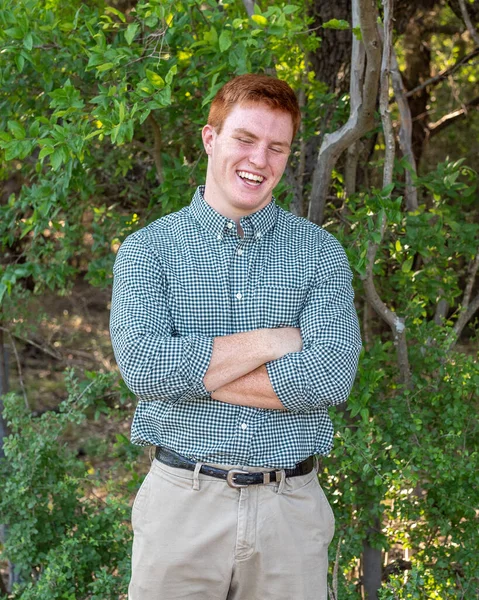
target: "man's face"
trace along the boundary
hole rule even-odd
[[[219,213],[238,222],[240,218],[259,210],[271,201],[273,190],[280,180],[288,160],[293,133],[293,122],[290,114],[279,110],[274,110],[263,104],[248,104],[235,106],[225,120],[220,134],[208,124],[203,129],[203,142],[209,158],[205,190],[205,200]]]

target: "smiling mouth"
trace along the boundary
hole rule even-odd
[[[237,171],[237,175],[243,180],[247,182],[248,184],[252,184],[258,186],[263,182],[264,178],[263,176],[257,175],[244,171]]]

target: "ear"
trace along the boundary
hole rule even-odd
[[[208,124],[203,127],[202,132],[202,138],[204,147],[207,154],[210,155],[212,152],[213,145],[216,134],[215,128]]]

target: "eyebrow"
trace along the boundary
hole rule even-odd
[[[246,129],[242,128],[237,128],[233,130],[233,133],[245,135],[257,140],[259,139],[256,135]],[[271,145],[281,146],[290,149],[291,147],[289,143],[277,141],[274,141],[270,143],[272,144]]]

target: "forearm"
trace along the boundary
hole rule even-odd
[[[272,387],[265,365],[262,365],[256,369],[223,386],[211,393],[212,399],[231,404],[267,409],[282,410],[286,410],[278,398]]]
[[[203,380],[206,389],[210,391],[219,389],[253,372],[268,361],[277,359],[288,353],[301,350],[302,346],[301,336],[299,329],[289,327],[274,329],[260,329],[214,338],[211,359]]]

